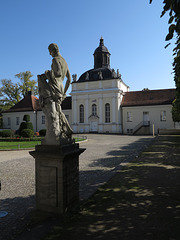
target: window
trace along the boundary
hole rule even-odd
[[[127,112],[127,122],[132,122],[132,112]]]
[[[166,111],[161,111],[160,114],[160,121],[166,121]]]
[[[79,115],[80,121],[80,123],[84,123],[84,106],[82,105],[80,105],[79,109],[80,117]]]
[[[110,123],[110,104],[108,103],[106,104],[105,105],[105,123]]]
[[[8,126],[11,126],[11,118],[9,117],[8,116],[7,121]]]
[[[45,124],[45,117],[46,116],[42,115],[42,124]]]
[[[19,125],[20,123],[20,121],[19,117],[16,117],[16,125]]]
[[[96,104],[93,104],[92,107],[92,115],[95,116],[97,115],[97,108]]]

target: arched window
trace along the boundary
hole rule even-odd
[[[110,123],[110,105],[111,104],[107,103],[105,105],[105,123]]]
[[[80,112],[79,120],[80,118],[80,123],[84,123],[84,106],[81,104],[79,108],[79,114]]]
[[[92,107],[92,116],[96,116],[97,114],[97,108],[96,104],[93,104]]]

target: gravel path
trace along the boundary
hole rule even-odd
[[[20,151],[0,151],[0,178],[2,187],[0,193],[0,211],[7,211],[8,213],[7,217],[0,218],[0,240],[9,240],[14,239],[15,233],[20,232],[25,228],[30,216],[31,211],[35,208],[35,160],[29,155],[29,151],[25,150]],[[139,152],[143,150],[153,139],[152,137],[111,135],[87,134],[88,141],[79,145],[87,150],[80,156],[79,164],[80,172],[80,199],[86,199],[100,186],[106,182],[119,168],[121,164],[128,161],[137,156]]]

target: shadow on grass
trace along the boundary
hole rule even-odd
[[[46,239],[52,240],[61,239],[120,239],[167,239],[179,239],[180,233],[180,175],[179,158],[174,154],[179,154],[180,137],[159,137],[140,157],[133,161],[127,166],[119,170],[114,177],[103,186],[88,200],[83,202],[79,213],[65,216],[64,221],[55,227],[54,230]],[[161,148],[160,155],[154,154],[161,144]]]

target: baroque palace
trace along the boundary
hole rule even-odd
[[[104,45],[104,39],[101,37],[99,45],[94,52],[94,68],[86,71],[77,80],[77,75],[73,75],[72,90],[69,96],[63,101],[62,108],[67,118],[70,123],[74,133],[86,133],[91,132],[106,133],[129,134],[152,134],[153,130],[157,133],[159,129],[173,129],[178,127],[178,124],[173,122],[171,113],[172,107],[172,103],[175,98],[175,89],[148,90],[142,91],[129,91],[129,87],[124,83],[118,70],[116,71],[110,67],[110,53]],[[4,128],[9,128],[14,130],[18,130],[20,124],[23,119],[24,114],[29,114],[34,127],[34,131],[38,131],[45,128],[46,119],[39,105],[39,99],[29,93],[27,96],[9,110],[3,113],[3,120]]]

